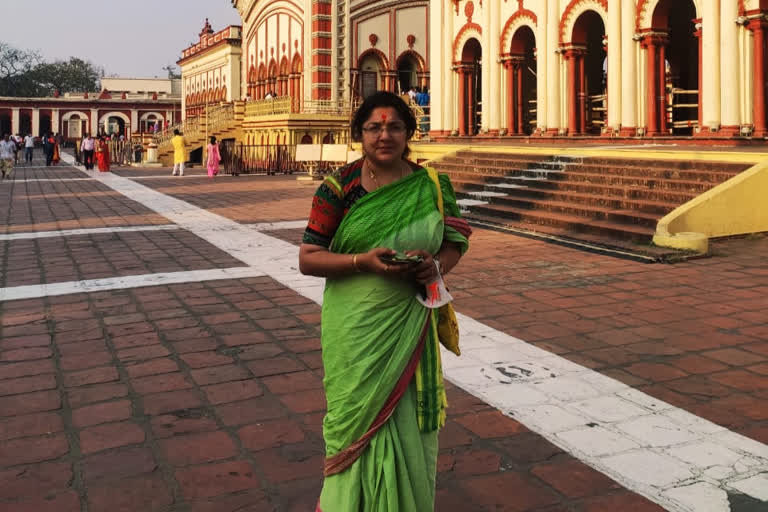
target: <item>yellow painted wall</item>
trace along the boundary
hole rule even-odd
[[[768,231],[768,162],[764,162],[745,171],[674,210],[658,222],[654,243],[658,245],[706,252],[707,248],[706,240],[709,238]]]

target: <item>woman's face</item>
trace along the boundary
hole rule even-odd
[[[362,142],[364,155],[375,164],[384,167],[393,165],[401,159],[406,146],[406,126],[393,107],[379,107],[374,109],[370,117],[362,124]]]

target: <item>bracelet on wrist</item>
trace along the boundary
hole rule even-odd
[[[355,272],[360,273],[361,271],[362,270],[358,267],[357,260],[358,254],[354,254],[352,260],[353,267],[355,271]]]

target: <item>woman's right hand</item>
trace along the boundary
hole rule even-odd
[[[384,259],[395,255],[397,251],[387,248],[380,247],[371,250],[366,253],[360,254],[357,259],[357,264],[361,271],[374,273],[382,275],[397,277],[409,272],[410,266],[406,264],[401,264],[387,263]]]

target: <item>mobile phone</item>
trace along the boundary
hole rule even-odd
[[[388,263],[397,264],[414,264],[419,263],[423,261],[423,257],[419,255],[408,256],[403,253],[399,253],[389,256],[384,256],[380,259]]]

